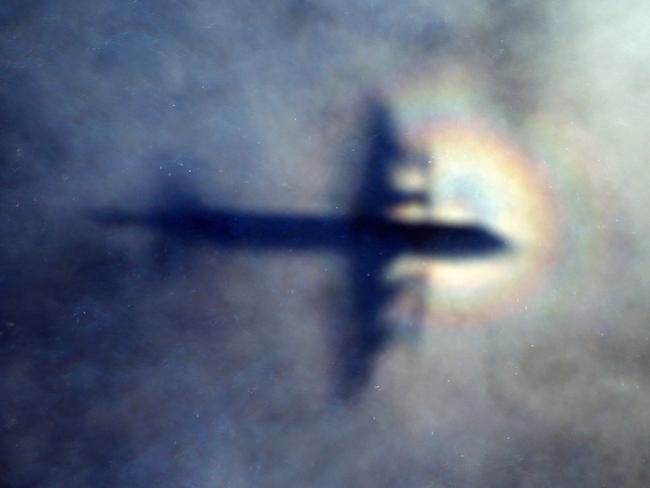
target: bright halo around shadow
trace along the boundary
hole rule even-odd
[[[606,180],[595,178],[593,165],[601,153],[590,136],[559,109],[546,107],[525,116],[507,117],[501,107],[492,100],[487,89],[495,81],[479,69],[460,65],[436,67],[430,75],[408,73],[385,87],[385,94],[394,110],[398,130],[408,155],[394,176],[395,184],[405,192],[424,193],[429,201],[403,205],[395,210],[395,217],[406,220],[435,220],[441,223],[479,225],[508,242],[512,250],[503,254],[453,260],[416,259],[406,256],[398,260],[388,274],[388,279],[399,286],[395,301],[386,310],[392,323],[407,332],[424,325],[430,328],[470,327],[509,323],[518,327],[548,323],[550,317],[565,312],[574,319],[589,325],[602,311],[597,305],[602,299],[604,290],[620,267],[609,251],[613,242],[621,247],[624,233],[617,224],[617,196],[606,186]]]
[[[548,182],[542,167],[529,160],[523,150],[495,130],[475,121],[429,123],[410,135],[412,150],[427,157],[427,166],[421,169],[419,181],[415,174],[397,176],[396,181],[407,188],[425,191],[431,198],[431,205],[406,205],[396,209],[396,215],[406,220],[432,219],[443,224],[477,224],[495,233],[510,243],[512,251],[493,256],[467,257],[461,260],[418,260],[406,257],[400,260],[392,270],[391,278],[397,281],[416,283],[398,296],[391,314],[398,323],[408,324],[414,320],[433,325],[483,325],[519,307],[525,308],[530,297],[542,283],[555,255],[557,242],[554,209],[548,191]]]

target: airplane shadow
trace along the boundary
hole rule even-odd
[[[405,198],[390,184],[389,175],[394,166],[401,163],[405,153],[398,140],[390,112],[381,100],[373,99],[368,102],[361,138],[362,151],[359,160],[364,169],[359,190],[350,215],[342,216],[243,212],[223,207],[208,207],[200,203],[187,188],[168,189],[166,202],[140,212],[132,212],[115,209],[102,209],[91,212],[92,219],[103,225],[144,227],[157,233],[159,244],[154,254],[155,261],[162,263],[187,255],[196,244],[213,245],[221,249],[246,249],[252,252],[333,252],[345,255],[349,262],[348,292],[351,299],[351,319],[332,329],[332,341],[335,357],[335,389],[337,397],[347,400],[357,397],[371,377],[377,358],[391,339],[390,326],[382,321],[378,310],[388,301],[393,290],[384,281],[384,270],[399,254],[415,254],[452,259],[461,259],[506,251],[509,247],[505,240],[478,226],[454,226],[425,222],[414,224],[386,218],[386,211]]]

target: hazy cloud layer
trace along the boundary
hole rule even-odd
[[[642,1],[606,2],[463,1],[455,2],[286,1],[95,1],[11,2],[0,8],[0,129],[2,232],[0,238],[0,479],[6,486],[318,486],[499,487],[648,486],[648,441],[650,415],[647,247],[650,173],[646,172],[650,65],[649,7]],[[146,230],[101,228],[87,218],[88,211],[107,205],[136,210],[165,200],[166,181],[181,182],[207,204],[272,211],[345,212],[362,168],[354,166],[363,100],[408,73],[428,73],[455,63],[479,75],[478,85],[523,146],[532,145],[516,132],[536,120],[562,120],[547,131],[559,154],[567,149],[562,141],[582,141],[590,149],[580,186],[555,203],[568,216],[571,239],[587,229],[602,246],[590,282],[556,289],[558,296],[533,311],[523,308],[486,328],[429,328],[419,342],[395,342],[382,356],[369,389],[350,405],[332,398],[331,330],[351,320],[344,259],[339,256],[228,252],[206,246],[189,249],[163,270],[152,255],[157,239]],[[592,200],[602,221],[572,213],[576,199]]]

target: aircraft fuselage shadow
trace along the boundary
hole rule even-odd
[[[427,222],[410,223],[374,217],[359,217],[347,218],[244,213],[218,209],[203,209],[177,212],[173,211],[132,214],[109,210],[92,212],[92,219],[103,224],[140,226],[161,232],[165,235],[191,243],[205,242],[215,244],[222,248],[245,248],[259,250],[283,249],[301,251],[343,251],[355,249],[371,249],[385,257],[405,253],[449,259],[485,255],[506,250],[509,245],[502,238],[477,225],[440,224]]]

